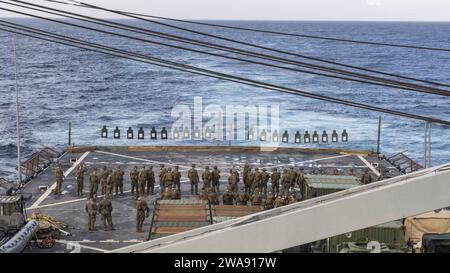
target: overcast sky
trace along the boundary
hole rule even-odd
[[[450,21],[450,0],[85,0],[85,2],[115,9],[185,19],[212,19],[243,20],[354,20],[423,21]],[[100,12],[89,12],[90,15],[112,18],[114,16]],[[14,17],[11,13],[0,11],[0,17]],[[30,2],[44,4],[44,0],[27,0]],[[76,12],[81,10],[75,7],[69,7]],[[63,6],[46,3],[57,8]],[[0,6],[7,6],[1,2]]]

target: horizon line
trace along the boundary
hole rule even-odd
[[[285,19],[183,19],[175,18],[173,19],[181,20],[196,21],[200,22],[205,21],[219,21],[242,22],[347,22],[382,23],[387,23],[391,22],[396,23],[450,23],[450,19],[448,20],[405,20],[401,19],[397,20],[375,20],[370,19],[366,20],[354,19],[304,19],[306,20],[298,19],[293,20],[291,19],[283,20]],[[0,16],[0,18],[5,19],[25,19],[42,20],[42,19],[25,16]],[[137,20],[139,19],[129,18],[107,17],[100,17],[98,18],[109,20]],[[47,18],[56,19],[54,18],[61,19],[66,17],[58,16],[47,17]],[[153,19],[156,21],[165,21],[167,20],[161,19]],[[66,18],[67,19],[76,21],[76,19]]]

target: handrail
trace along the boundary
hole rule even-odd
[[[211,203],[208,197],[207,201],[208,199],[208,203],[210,218],[210,223],[211,225],[214,224],[213,219],[212,208]]]

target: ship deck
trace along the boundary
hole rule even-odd
[[[21,189],[20,193],[28,197],[26,203],[26,211],[28,215],[37,212],[49,215],[66,224],[65,231],[70,232],[70,236],[61,235],[52,249],[40,249],[33,243],[23,252],[105,252],[141,242],[147,239],[152,215],[144,222],[144,233],[136,233],[136,224],[134,203],[136,198],[130,193],[131,189],[129,174],[133,166],[152,165],[156,179],[156,195],[145,197],[153,212],[153,203],[159,197],[159,165],[164,164],[168,167],[179,166],[182,175],[181,184],[182,199],[192,199],[198,197],[190,195],[190,187],[187,177],[187,171],[194,162],[200,175],[204,167],[217,165],[221,171],[221,192],[225,189],[228,182],[229,169],[235,166],[240,172],[246,160],[253,167],[264,167],[269,171],[274,167],[282,168],[291,166],[304,168],[306,173],[314,171],[318,173],[332,174],[336,168],[342,174],[347,174],[349,170],[353,169],[356,176],[360,177],[365,169],[369,168],[371,176],[376,180],[378,174],[375,166],[380,165],[388,172],[388,177],[402,175],[399,171],[387,161],[367,151],[320,149],[281,148],[273,149],[254,147],[209,146],[170,147],[166,146],[160,147],[145,146],[140,147],[87,147],[71,148],[58,159],[65,173],[66,178],[63,184],[63,194],[58,196],[51,195],[51,187],[54,183],[54,166],[50,167],[34,178]],[[113,209],[112,217],[115,231],[104,231],[99,215],[96,224],[97,230],[92,232],[87,230],[87,218],[85,207],[89,189],[88,175],[94,167],[100,168],[104,166],[114,169],[117,165],[121,166],[125,173],[124,182],[124,195],[114,196],[112,201]],[[75,166],[80,162],[84,162],[88,169],[84,184],[84,195],[80,198],[76,192]],[[42,186],[49,187],[41,191]]]

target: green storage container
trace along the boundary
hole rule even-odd
[[[407,248],[400,248],[396,249],[390,248],[385,244],[382,243],[377,251],[374,252],[373,250],[367,249],[367,244],[349,243],[345,243],[341,249],[340,248],[339,253],[405,253],[409,252]]]
[[[394,221],[388,223],[371,227],[353,232],[332,237],[327,240],[327,251],[333,253],[338,252],[350,243],[353,243],[357,245],[367,245],[367,243],[372,241],[377,242],[391,249],[400,249],[406,247],[405,242],[404,231],[403,226],[401,221]]]
[[[306,199],[309,199],[325,195],[343,190],[349,189],[353,187],[361,185],[361,184],[357,177],[353,176],[329,175],[305,175],[305,193],[304,195]]]

